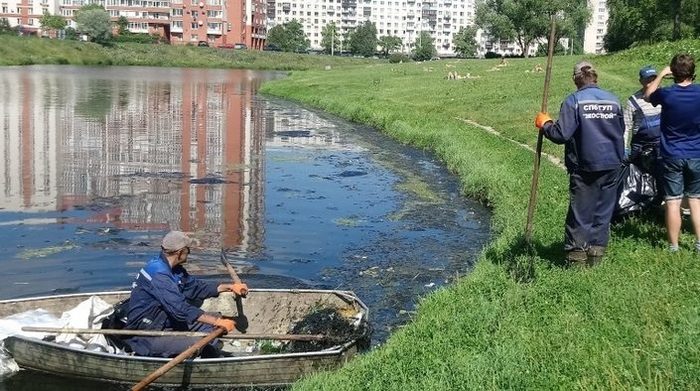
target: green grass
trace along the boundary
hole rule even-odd
[[[493,127],[506,137],[533,146],[537,140],[532,118],[540,108],[544,74],[527,72],[545,60],[540,58],[510,61],[507,67],[491,72],[498,60],[457,60],[422,63],[370,65],[336,72],[304,72],[264,85],[263,92],[298,101],[377,128],[400,141],[435,153],[461,180],[464,193],[484,201],[493,208],[492,229],[494,237],[472,273],[452,285],[423,298],[412,321],[381,346],[344,366],[340,371],[315,375],[296,384],[295,390],[363,390],[588,389],[700,389],[700,257],[692,251],[694,238],[685,226],[680,255],[666,254],[663,223],[656,215],[631,219],[615,227],[605,262],[592,269],[567,269],[562,267],[563,224],[568,200],[567,174],[561,169],[543,160],[535,222],[534,242],[537,249],[534,281],[520,282],[530,258],[522,241],[532,170],[532,153],[476,127],[465,124],[463,118]],[[617,55],[593,58],[599,69],[599,84],[624,99],[637,88],[638,67],[650,63],[662,68],[677,50],[700,50],[699,41],[687,41],[669,45],[638,49]],[[555,57],[549,110],[556,117],[559,104],[574,88],[571,78],[572,65],[581,57]],[[447,73],[454,70],[478,79],[445,80]],[[561,157],[562,148],[546,141],[545,151]]]
[[[123,65],[210,68],[236,68],[266,70],[301,70],[333,68],[372,63],[378,60],[273,52],[264,52],[249,50],[218,49],[205,47],[127,43],[116,43],[110,46],[103,46],[93,43],[26,37],[0,36],[0,65],[64,64],[79,65]]]

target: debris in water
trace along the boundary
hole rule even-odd
[[[337,175],[340,177],[351,177],[367,175],[367,172],[362,171],[349,170],[345,171],[344,171]]]
[[[69,242],[68,242],[62,245],[56,246],[52,246],[41,248],[31,249],[27,249],[19,253],[16,257],[24,260],[28,260],[34,258],[42,258],[75,248],[79,247]]]
[[[311,313],[295,324],[290,333],[293,334],[321,334],[331,338],[319,341],[293,341],[287,346],[287,350],[291,352],[304,352],[317,351],[333,347],[354,339],[361,339],[360,344],[368,344],[369,340],[369,330],[364,322],[357,327],[353,326],[349,320],[339,313],[338,309],[332,308],[325,308]]]

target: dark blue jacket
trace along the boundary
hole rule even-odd
[[[181,264],[171,269],[162,252],[160,255],[152,259],[141,269],[134,282],[129,302],[129,308],[126,329],[164,330],[166,329],[187,330],[204,311],[198,307],[205,298],[218,296],[218,284],[205,282],[190,276]]]
[[[559,119],[555,123],[549,122],[543,128],[544,136],[555,143],[560,144],[565,144],[565,163],[569,172],[578,171],[592,172],[609,170],[618,168],[624,156],[624,121],[621,106],[615,95],[599,88],[595,85],[589,85],[581,88],[567,97],[560,109]]]

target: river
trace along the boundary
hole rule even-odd
[[[353,290],[368,304],[374,329],[373,344],[381,344],[392,330],[408,322],[420,297],[468,273],[479,251],[489,239],[489,210],[459,195],[459,181],[429,154],[397,144],[379,132],[294,104],[255,94],[261,82],[285,76],[274,72],[130,67],[33,66],[0,68],[0,220],[2,281],[0,299],[67,293],[127,289],[141,265],[158,251],[160,238],[171,228],[191,232],[200,242],[187,266],[190,273],[222,281],[228,275],[217,260],[222,248],[250,287],[304,287]],[[15,390],[87,390],[96,387],[28,373],[5,379],[0,388]]]

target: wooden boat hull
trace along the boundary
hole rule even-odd
[[[353,340],[338,346],[317,352],[266,354],[210,359],[191,359],[174,368],[157,380],[154,384],[181,386],[221,386],[234,387],[287,385],[312,372],[337,368],[358,352],[358,340]],[[165,359],[113,354],[87,351],[24,336],[12,336],[5,339],[4,346],[21,368],[45,372],[66,377],[115,382],[136,383],[170,360]],[[312,308],[320,303],[347,311],[351,308],[362,314],[365,323],[368,309],[353,293],[341,291],[287,290],[252,290],[244,304],[250,324],[248,333],[286,333],[289,323],[303,313],[302,308]],[[68,309],[91,296],[99,296],[112,304],[128,296],[128,292],[57,296],[34,299],[0,301],[0,317],[38,308],[56,312]],[[215,303],[214,307],[220,310],[222,306]]]

